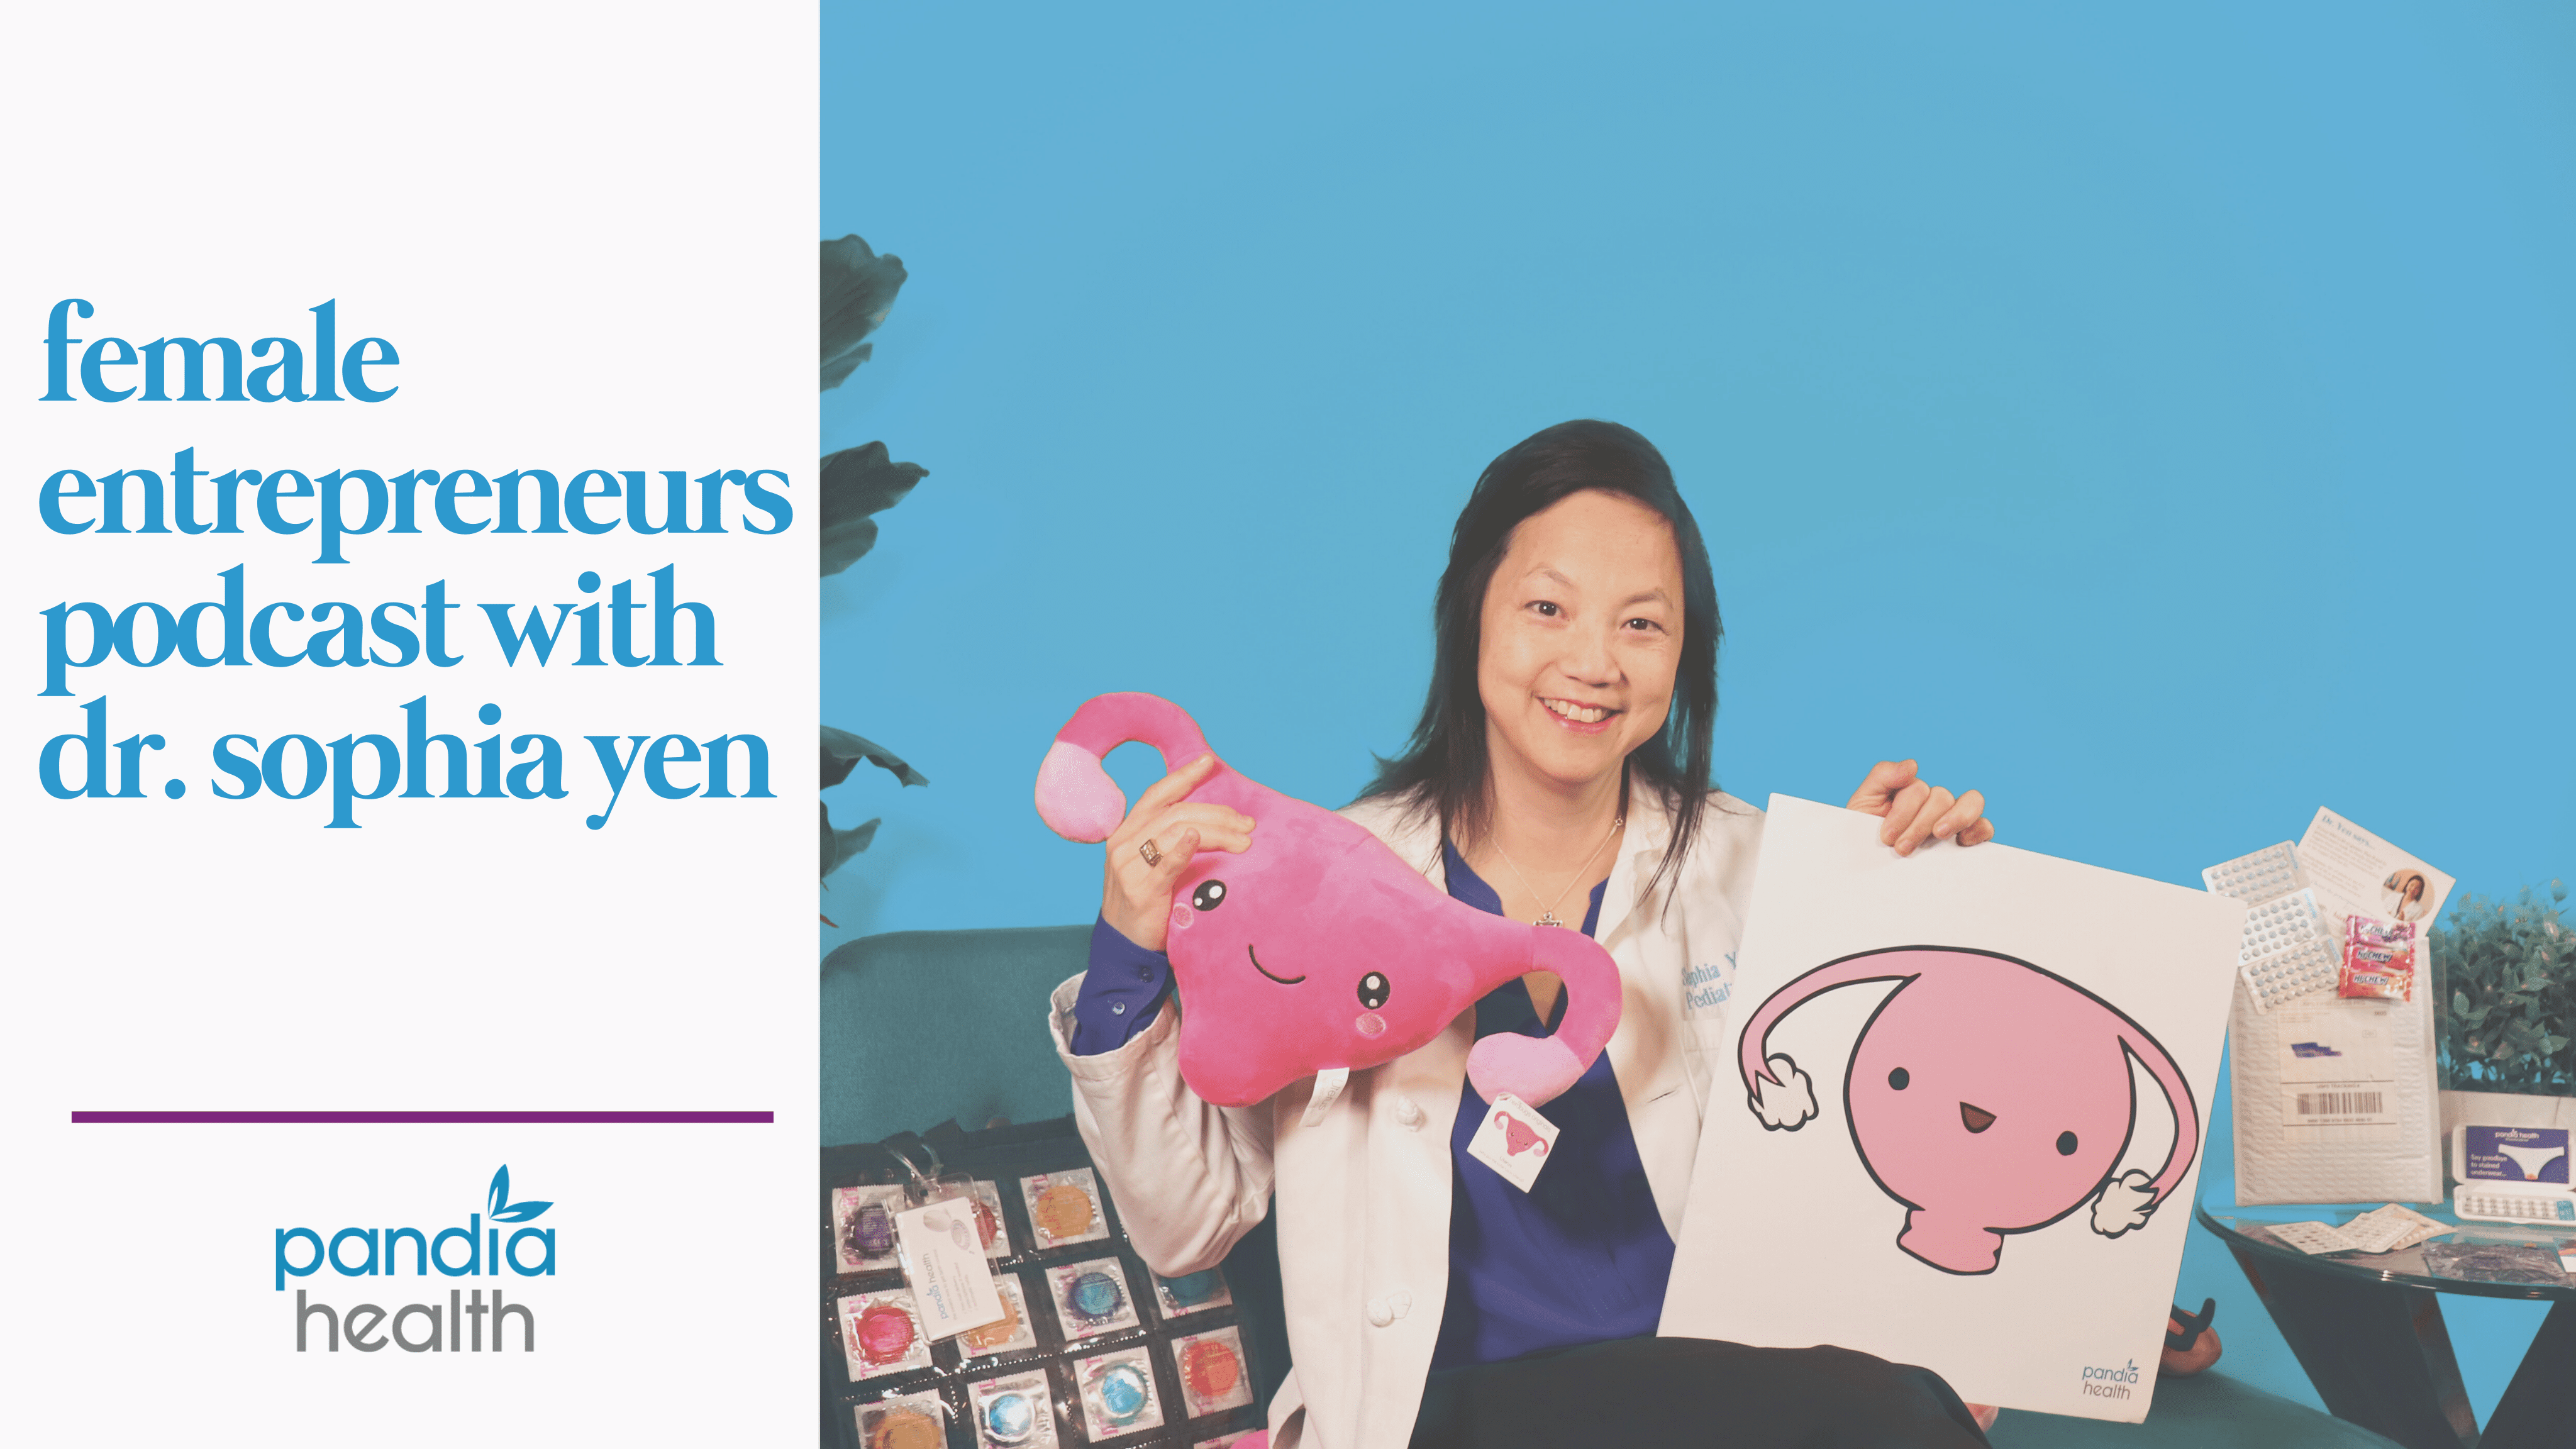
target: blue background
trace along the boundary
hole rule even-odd
[[[1456,511],[1483,462],[1537,427],[1587,414],[1632,424],[1665,450],[1710,542],[1725,620],[1717,762],[1727,790],[1841,800],[1874,759],[1918,755],[1933,780],[1982,788],[2009,843],[2165,880],[2299,832],[2324,803],[2490,894],[2576,871],[2568,648],[2576,410],[2576,10],[2525,0],[2472,7],[2174,5],[2147,19],[2040,7],[1813,6],[1798,13],[1300,7],[1296,15],[826,7],[823,231],[859,233],[912,272],[866,366],[822,404],[826,449],[878,439],[931,471],[864,561],[824,585],[824,718],[904,754],[932,783],[909,791],[869,767],[826,795],[842,825],[882,814],[876,846],[827,882],[824,944],[891,929],[1084,922],[1098,906],[1098,855],[1049,836],[1029,805],[1035,762],[1071,707],[1103,689],[1151,689],[1191,708],[1217,749],[1272,786],[1337,805],[1406,737],[1427,678],[1429,601]],[[2233,1263],[2195,1231],[2176,1298],[2219,1297],[2228,1372],[2316,1401]],[[2531,1305],[2451,1297],[2443,1303],[2482,1420],[2539,1320]],[[1131,748],[1112,763],[1132,795],[1155,771]],[[2213,1179],[2230,1163],[2223,1096],[2208,1148]]]

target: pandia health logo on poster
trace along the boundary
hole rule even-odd
[[[510,1201],[509,1169],[503,1164],[490,1181],[485,1208],[441,1227],[343,1227],[329,1231],[303,1226],[277,1228],[274,1237],[274,1288],[283,1294],[289,1278],[310,1279],[326,1270],[343,1280],[393,1279],[408,1275],[416,1280],[472,1280],[449,1285],[442,1303],[434,1281],[417,1281],[406,1293],[384,1284],[348,1283],[350,1297],[321,1296],[299,1283],[293,1307],[293,1350],[374,1353],[391,1346],[407,1353],[536,1351],[539,1336],[535,1302],[510,1296],[528,1285],[494,1280],[550,1279],[556,1272],[557,1230],[528,1225],[555,1206],[549,1201]],[[392,1308],[359,1298],[414,1298]]]

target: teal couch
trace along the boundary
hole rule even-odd
[[[1046,998],[1055,984],[1083,970],[1090,928],[1088,926],[891,933],[847,942],[824,958],[821,981],[821,1116],[824,1145],[863,1143],[953,1120],[972,1130],[997,1117],[1021,1124],[1064,1116],[1070,1109],[1070,1089],[1045,1027]],[[2164,1379],[2143,1427],[2006,1410],[1990,1436],[1996,1449],[2390,1449],[2391,1441],[2213,1370],[2190,1379]],[[1254,1327],[1258,1340],[1284,1344],[1284,1323],[1276,1318],[1278,1268],[1271,1238],[1265,1231],[1238,1248],[1226,1267],[1240,1299],[1257,1299],[1271,1321]],[[1275,1385],[1277,1353],[1262,1376]]]

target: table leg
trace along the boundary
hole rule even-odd
[[[2576,1439],[2576,1302],[2562,1300],[2552,1307],[2496,1409],[2480,1442],[2480,1449],[2537,1449],[2541,1446],[2563,1446]]]
[[[2230,1244],[2232,1253],[2332,1414],[2383,1435],[2410,1449],[2473,1449],[2480,1441],[2435,1292],[2372,1282],[2252,1255]]]

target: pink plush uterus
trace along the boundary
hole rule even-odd
[[[2009,957],[1956,948],[1909,947],[1865,953],[1822,966],[1781,987],[1755,1011],[1740,1040],[1740,1065],[1752,1110],[1770,1127],[1794,1131],[1804,1121],[1763,1102],[1797,1101],[1797,1063],[1765,1052],[1766,1037],[1784,1014],[1824,991],[1862,982],[1899,981],[1854,1046],[1845,1087],[1846,1118],[1863,1162],[1882,1190],[1909,1209],[1897,1246],[1928,1264],[1952,1273],[1983,1274],[1997,1267],[2005,1235],[2043,1227],[2094,1201],[2094,1231],[2113,1238],[2139,1225],[2183,1177],[2197,1149],[2198,1118],[2190,1091],[2162,1046],[2123,1013],[2067,981]],[[2160,1084],[2176,1125],[2173,1147],[2151,1182],[2142,1170],[2112,1177],[2131,1138],[2136,1110],[2129,1061],[2134,1055]]]
[[[1417,1050],[1493,988],[1534,971],[1551,971],[1564,980],[1567,1008],[1555,1034],[1541,1039],[1502,1033],[1476,1042],[1466,1064],[1470,1082],[1489,1101],[1503,1092],[1540,1105],[1569,1088],[1598,1056],[1618,1023],[1622,994],[1616,965],[1602,948],[1578,931],[1511,921],[1454,901],[1357,823],[1259,785],[1221,763],[1187,798],[1227,805],[1257,821],[1251,846],[1242,853],[1200,852],[1176,882],[1167,947],[1182,1005],[1178,1062],[1195,1093],[1218,1105],[1249,1105],[1321,1070],[1371,1067]],[[1039,772],[1035,800],[1045,823],[1069,840],[1102,841],[1123,821],[1126,799],[1101,768],[1101,757],[1125,741],[1148,742],[1174,771],[1206,753],[1204,738],[1186,712],[1156,696],[1128,693],[1093,698],[1060,731]]]

